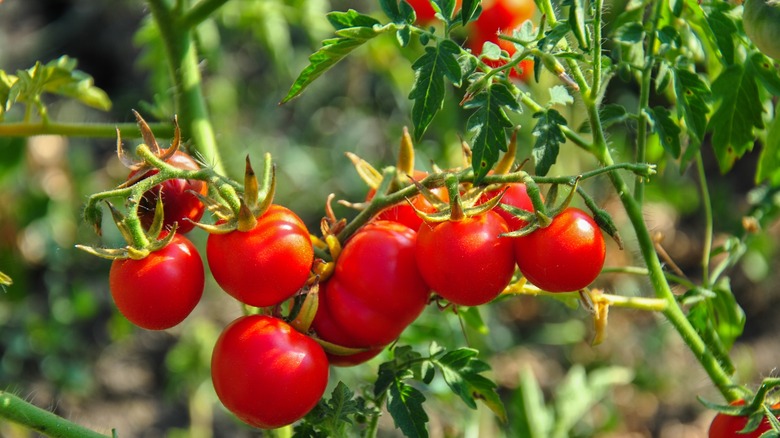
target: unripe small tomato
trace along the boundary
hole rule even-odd
[[[761,52],[777,60],[780,60],[780,5],[769,5],[766,0],[745,0],[743,12],[743,23],[745,32],[750,39]]]

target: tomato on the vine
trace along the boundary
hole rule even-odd
[[[226,327],[218,339],[214,348],[211,364],[212,381],[218,397],[225,407],[246,423],[259,428],[270,429],[288,425],[300,419],[314,407],[323,395],[328,381],[328,362],[322,347],[311,338],[297,331],[283,321],[266,315],[251,315],[238,318]]]
[[[745,416],[734,416],[719,412],[713,419],[708,430],[708,438],[757,438],[765,432],[773,430],[767,418],[764,418],[755,430],[745,434],[738,433],[743,430],[750,419]],[[745,400],[740,400],[731,404],[733,405],[744,405]],[[780,408],[780,404],[776,404],[771,407],[776,409]]]
[[[482,11],[478,18],[472,23],[472,29],[468,41],[468,46],[475,55],[479,56],[482,52],[482,47],[485,42],[489,41],[496,44],[508,53],[511,58],[516,52],[516,47],[509,41],[497,38],[499,33],[511,35],[512,31],[525,21],[532,18],[535,10],[534,0],[487,0],[482,2]],[[509,76],[525,81],[529,80],[533,67],[533,60],[525,59],[519,64],[522,69],[522,74],[513,69]],[[501,61],[490,61],[486,60],[486,64],[494,68],[499,67],[505,63]]]
[[[503,188],[484,193],[480,199],[480,203],[488,200],[496,196],[502,191],[504,191],[500,203],[530,212],[534,211],[533,203],[527,193],[526,185],[521,183],[509,184]],[[524,227],[528,223],[498,206],[492,210],[497,213],[506,221],[510,231],[514,231]]]
[[[396,222],[405,225],[416,232],[422,224],[424,220],[417,214],[416,209],[424,213],[434,213],[436,209],[423,195],[417,194],[409,199],[409,203],[405,200],[399,203],[384,209],[374,217],[374,220],[384,220]],[[442,201],[447,202],[449,198],[445,187],[437,187],[430,190],[433,194],[439,197]],[[414,176],[415,180],[419,181],[425,178],[428,174],[422,171],[415,171]],[[372,189],[367,193],[366,200],[369,201],[375,196],[376,191]]]
[[[743,21],[745,33],[760,51],[776,60],[780,60],[780,5],[774,4],[770,4],[765,0],[744,0]]]
[[[207,260],[216,281],[225,291],[243,303],[258,307],[265,307],[278,304],[294,295],[304,284],[309,276],[313,258],[313,249],[309,233],[303,221],[292,211],[282,206],[273,203],[266,212],[257,219],[257,224],[252,230],[245,232],[235,230],[225,234],[210,234],[207,241]]]
[[[415,232],[405,226],[395,222],[379,220],[370,222],[355,233],[346,243],[337,261],[333,275],[320,290],[318,310],[312,325],[320,338],[329,342],[348,347],[374,350],[370,356],[362,353],[359,358],[366,360],[376,354],[385,346],[397,338],[405,328],[417,318],[428,302],[429,290],[418,271],[414,254]],[[333,364],[351,364],[348,358],[330,355]]]
[[[144,193],[138,207],[138,215],[144,227],[149,228],[152,223],[158,198],[162,195],[163,209],[163,228],[170,228],[174,222],[178,222],[177,232],[186,233],[192,230],[194,226],[193,222],[200,220],[204,213],[205,206],[193,192],[203,195],[208,194],[208,186],[204,181],[196,180],[170,179],[156,186]],[[199,170],[200,166],[190,155],[177,150],[166,162],[171,165],[180,169],[189,170]],[[152,169],[143,177],[147,178],[158,173],[158,169]],[[138,171],[133,171],[129,174],[128,180],[136,175]]]
[[[603,236],[596,222],[585,212],[577,208],[569,207],[556,216],[550,225],[536,230],[525,236],[514,238],[515,252],[518,267],[524,276],[534,285],[548,292],[563,292],[576,291],[589,285],[600,273],[605,260],[606,248]]]
[[[439,223],[423,224],[418,232],[415,252],[418,267],[423,278],[432,289],[444,298],[455,304],[469,306],[481,305],[490,301],[500,294],[510,282],[515,269],[515,264],[512,240],[498,236],[509,231],[506,222],[495,211],[488,211],[483,214]]]
[[[416,14],[416,22],[424,25],[433,21],[435,17],[435,10],[431,4],[431,0],[405,0],[414,10]],[[460,8],[462,0],[457,0],[456,2],[455,11],[457,12]]]
[[[169,244],[140,260],[126,259],[117,259],[112,262],[109,274],[109,284],[112,297],[119,311],[130,321],[137,326],[151,330],[162,330],[170,328],[180,323],[191,313],[201,298],[204,288],[204,267],[198,251],[186,237],[177,233]]]

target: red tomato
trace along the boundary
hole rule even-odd
[[[346,243],[336,263],[335,272],[319,292],[319,308],[313,323],[314,329],[322,339],[343,346],[376,350],[372,356],[399,336],[404,329],[421,313],[428,301],[429,289],[418,272],[414,252],[415,232],[403,225],[389,221],[375,221],[369,223],[355,233]]]
[[[276,428],[290,424],[301,418],[315,406],[324,393],[328,380],[328,362],[322,347],[312,339],[297,331],[284,321],[264,315],[251,315],[238,318],[226,327],[216,342],[211,360],[211,376],[217,395],[225,407],[247,424],[264,429]]]
[[[520,270],[531,283],[546,291],[553,292],[562,292],[575,291],[588,286],[599,274],[605,261],[605,241],[598,226],[588,214],[578,208],[569,207],[556,216],[548,227],[539,229],[525,236],[514,239],[516,260]]]
[[[416,247],[416,261],[421,274],[428,285],[437,293],[454,304],[469,306],[481,305],[490,301],[500,294],[511,280],[515,267],[512,240],[498,236],[509,231],[506,223],[495,211],[489,211],[483,214],[458,221],[449,221],[433,224],[424,224],[418,232]]]
[[[313,258],[313,249],[308,231],[302,220],[287,208],[274,204],[258,219],[256,227],[247,232],[233,231],[226,234],[210,234],[207,241],[207,258],[212,274],[219,285],[228,293],[243,303],[258,307],[265,307],[278,304],[289,298],[303,286],[309,276]]]
[[[530,212],[534,211],[533,205],[526,188],[525,184],[519,183],[515,184],[509,184],[504,188],[487,192],[480,198],[480,203],[484,202],[498,195],[502,190],[506,189],[500,203]],[[503,209],[499,206],[493,209],[498,214],[506,221],[510,231],[514,231],[524,227],[527,223],[511,213]]]
[[[718,413],[714,418],[709,428],[708,433],[708,438],[757,438],[767,431],[771,430],[771,426],[765,417],[757,428],[752,432],[745,434],[739,434],[738,432],[744,429],[748,421],[748,417],[742,416],[733,416],[722,413]],[[740,400],[731,404],[735,405],[744,405],[744,400]],[[780,404],[776,404],[771,407],[775,409],[780,408]]]
[[[416,22],[423,25],[432,22],[435,18],[435,11],[432,6],[430,0],[406,0],[415,11],[416,15]],[[456,13],[461,7],[462,0],[457,0],[455,10]]]
[[[525,21],[532,18],[535,11],[535,5],[533,0],[484,0],[482,4],[482,12],[472,25],[472,30],[469,40],[469,47],[474,55],[479,56],[482,52],[482,47],[485,42],[489,41],[500,46],[503,50],[507,51],[510,57],[515,54],[516,48],[511,42],[499,39],[497,34],[506,34],[511,35],[512,31]],[[523,73],[519,74],[514,68],[509,76],[525,81],[529,79],[533,70],[533,60],[527,59],[520,62]],[[499,61],[487,61],[488,65],[494,68],[504,64]]]
[[[175,326],[187,317],[199,302],[204,289],[204,268],[199,254],[193,244],[185,237],[177,233],[168,245],[140,260],[126,259],[117,259],[112,262],[109,275],[109,283],[112,297],[118,309],[126,318],[139,327],[151,330],[163,330]]]
[[[191,191],[204,195],[208,194],[208,187],[205,182],[198,180],[173,179],[164,182],[145,192],[139,204],[139,217],[143,226],[149,228],[153,220],[157,201],[161,192],[164,211],[163,225],[165,229],[171,227],[174,222],[178,222],[177,233],[186,233],[192,230],[194,226],[191,221],[199,221],[203,215],[205,208],[203,204]],[[166,162],[171,165],[178,168],[188,170],[196,170],[201,169],[194,159],[184,152],[176,151]],[[159,170],[155,169],[146,174],[145,178],[157,174]],[[128,179],[134,176],[138,171],[134,171],[129,174]]]
[[[416,195],[410,199],[413,207],[405,200],[398,204],[389,207],[383,210],[375,216],[375,220],[384,220],[396,222],[404,225],[417,232],[424,220],[417,214],[416,209],[425,213],[434,213],[436,209],[423,195]],[[430,190],[446,203],[450,199],[445,187],[438,187]],[[421,171],[414,171],[414,178],[419,181],[425,178],[429,174]],[[369,201],[375,196],[375,189],[370,189],[365,200]]]

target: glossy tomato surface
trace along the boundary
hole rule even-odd
[[[480,202],[484,202],[498,195],[501,191],[506,190],[501,199],[500,204],[505,204],[523,210],[530,212],[534,211],[532,202],[528,194],[525,184],[509,184],[504,188],[488,192],[483,195]],[[499,207],[492,209],[506,221],[510,231],[514,231],[524,227],[527,223],[511,213]]]
[[[139,260],[126,259],[113,261],[110,269],[109,280],[111,295],[119,311],[130,321],[137,326],[151,330],[161,330],[170,328],[178,324],[188,316],[200,300],[204,289],[204,268],[199,253],[191,242],[184,235],[176,234],[171,242],[163,248],[150,254],[146,258]]]
[[[328,363],[323,349],[312,339],[296,331],[284,321],[264,315],[252,315],[238,318],[226,327],[216,342],[212,356],[211,369],[212,380],[218,397],[225,407],[247,424],[264,429],[276,428],[290,424],[301,418],[315,406],[324,393],[328,380]]]
[[[497,38],[499,34],[511,35],[514,29],[518,27],[525,21],[532,18],[536,8],[533,0],[484,0],[482,4],[482,14],[471,24],[468,42],[468,46],[475,55],[480,55],[485,42],[489,41],[496,44],[508,53],[510,57],[516,53],[516,47],[511,42]],[[530,78],[533,70],[533,61],[528,59],[521,61],[520,66],[523,71],[519,74],[514,68],[509,76],[526,81]],[[500,61],[486,61],[488,65],[495,68],[504,64]]]
[[[375,220],[384,220],[396,222],[405,225],[416,232],[422,224],[424,220],[418,215],[416,210],[426,213],[432,213],[437,210],[423,195],[415,195],[407,201],[405,200],[397,204],[384,209],[374,217]],[[438,187],[430,190],[443,201],[448,203],[449,197],[446,188],[442,187]],[[425,178],[429,174],[421,171],[414,171],[414,178],[419,181]],[[369,201],[375,196],[375,190],[371,189],[367,195],[366,200]]]
[[[493,211],[489,211],[484,214],[469,217],[459,221],[449,221],[422,225],[418,233],[416,247],[416,260],[422,276],[427,284],[437,293],[454,304],[469,306],[474,306],[486,303],[497,297],[510,282],[515,269],[512,239],[498,236],[509,231],[503,218]]]
[[[597,224],[587,213],[577,208],[569,207],[555,217],[548,227],[538,229],[523,237],[514,238],[515,252],[518,267],[529,282],[546,291],[553,292],[576,291],[589,285],[600,273],[604,263],[606,250],[605,241]]]
[[[174,222],[178,223],[177,232],[186,233],[192,230],[194,226],[192,222],[200,220],[204,213],[205,207],[193,192],[203,195],[208,194],[208,186],[204,181],[195,180],[171,179],[162,183],[145,192],[139,204],[139,217],[144,227],[149,228],[152,223],[158,198],[162,195],[164,217],[163,222],[164,228],[170,228]],[[192,157],[182,151],[176,151],[166,162],[171,165],[178,168],[188,170],[197,170],[201,168]],[[160,172],[155,169],[146,174],[146,178]],[[137,172],[133,170],[127,178],[132,178]]]
[[[320,290],[318,311],[313,324],[314,329],[322,339],[345,347],[380,349],[397,338],[406,327],[417,318],[428,302],[429,290],[418,271],[414,253],[415,232],[403,225],[389,221],[372,221],[356,232],[346,243],[336,263],[334,274]]]
[[[722,413],[718,413],[714,418],[708,430],[708,438],[758,438],[765,432],[771,430],[771,426],[768,420],[764,418],[755,430],[745,434],[738,433],[743,430],[748,422],[748,417],[744,416],[733,416]],[[744,405],[744,399],[731,404],[736,405]],[[780,404],[774,404],[773,409],[780,409]]]
[[[243,303],[258,307],[265,307],[275,305],[287,299],[297,292],[308,279],[313,259],[313,249],[308,231],[302,220],[294,213],[285,207],[273,204],[257,221],[257,225],[252,230],[245,232],[236,230],[225,234],[210,234],[207,241],[207,258],[212,274],[219,285],[228,293]]]

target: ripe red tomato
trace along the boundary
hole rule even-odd
[[[416,209],[425,213],[432,213],[437,210],[423,195],[416,195],[410,199],[413,207],[405,200],[398,204],[389,207],[383,210],[375,216],[374,220],[384,220],[396,222],[405,225],[416,232],[422,224],[424,220],[417,214]],[[449,201],[449,197],[445,187],[432,188],[432,192],[445,202]],[[419,181],[425,178],[429,174],[421,171],[414,171],[414,178]],[[369,201],[375,196],[375,189],[370,189],[365,199]]]
[[[455,304],[469,306],[481,305],[490,301],[500,294],[510,281],[515,269],[512,239],[498,236],[509,231],[506,222],[495,211],[489,211],[484,214],[466,218],[459,221],[449,221],[433,224],[424,224],[418,232],[415,253],[418,267],[423,278],[432,289],[444,298]]]
[[[369,358],[398,337],[405,328],[416,319],[428,302],[429,290],[418,271],[414,253],[415,232],[403,225],[389,221],[372,221],[356,232],[346,243],[337,261],[334,273],[320,290],[318,311],[313,323],[314,329],[322,339],[346,347],[375,349]],[[365,353],[361,353],[363,359],[367,360]]]
[[[303,286],[309,276],[313,258],[313,249],[308,231],[302,220],[294,213],[285,207],[273,204],[257,221],[257,225],[248,232],[234,231],[224,234],[210,234],[207,241],[207,260],[216,281],[225,291],[243,303],[258,307],[265,307],[278,304],[289,298]]]
[[[163,226],[168,229],[174,222],[178,222],[177,233],[186,233],[192,230],[194,226],[191,221],[199,221],[203,215],[205,208],[204,204],[191,191],[204,195],[208,194],[208,186],[204,181],[196,180],[171,179],[162,183],[145,192],[139,204],[139,217],[143,226],[149,228],[153,220],[158,197],[162,194],[162,199],[164,211]],[[171,165],[178,168],[188,170],[199,170],[199,166],[193,158],[184,152],[176,151],[166,162]],[[145,178],[157,174],[159,170],[155,169],[146,174]],[[133,177],[138,171],[133,171],[129,174],[128,179]]]
[[[714,418],[709,428],[708,433],[708,438],[757,438],[767,431],[771,430],[771,426],[765,417],[757,428],[752,432],[745,434],[739,434],[738,432],[744,429],[748,421],[748,417],[742,416],[733,416],[722,413],[718,413]],[[744,405],[744,400],[740,400],[731,404],[735,405]],[[776,404],[771,407],[775,409],[780,408],[780,404]]]
[[[140,260],[126,259],[118,259],[113,261],[110,269],[109,278],[110,291],[117,308],[126,318],[139,327],[151,330],[163,330],[175,326],[187,317],[199,302],[204,289],[204,268],[199,253],[191,242],[185,237],[177,233],[168,245]]]
[[[499,39],[498,34],[511,34],[514,29],[521,25],[525,21],[532,18],[535,11],[535,5],[533,0],[484,0],[482,4],[482,12],[472,25],[472,30],[469,37],[469,47],[474,55],[479,56],[482,52],[482,46],[487,41],[497,44],[511,56],[515,54],[516,48],[511,42]],[[529,79],[533,70],[533,60],[527,59],[520,62],[523,71],[520,75],[514,68],[509,76],[525,81]],[[488,65],[494,68],[504,64],[500,61],[487,61]]]
[[[518,268],[531,283],[544,290],[551,292],[562,292],[575,291],[588,286],[599,274],[605,261],[605,241],[598,226],[590,216],[580,209],[569,207],[555,217],[548,227],[539,229],[525,236],[514,239],[515,252]]]
[[[432,6],[430,0],[406,0],[415,11],[416,15],[416,22],[420,24],[427,24],[431,22],[435,19],[435,11]],[[457,0],[455,10],[456,13],[460,9],[462,0]]]
[[[328,380],[328,362],[322,347],[309,337],[295,330],[283,321],[266,315],[251,315],[238,318],[226,327],[216,342],[211,360],[211,376],[217,395],[225,407],[247,424],[264,429],[276,428],[290,424],[301,418],[315,406],[324,393]]]
[[[507,189],[501,199],[500,203],[530,212],[534,211],[533,205],[526,188],[525,184],[519,183],[515,184],[509,184],[504,188],[484,193],[480,200],[480,204],[498,195],[503,190]],[[497,213],[506,221],[510,231],[514,231],[524,227],[527,223],[511,213],[497,206],[493,211]]]

